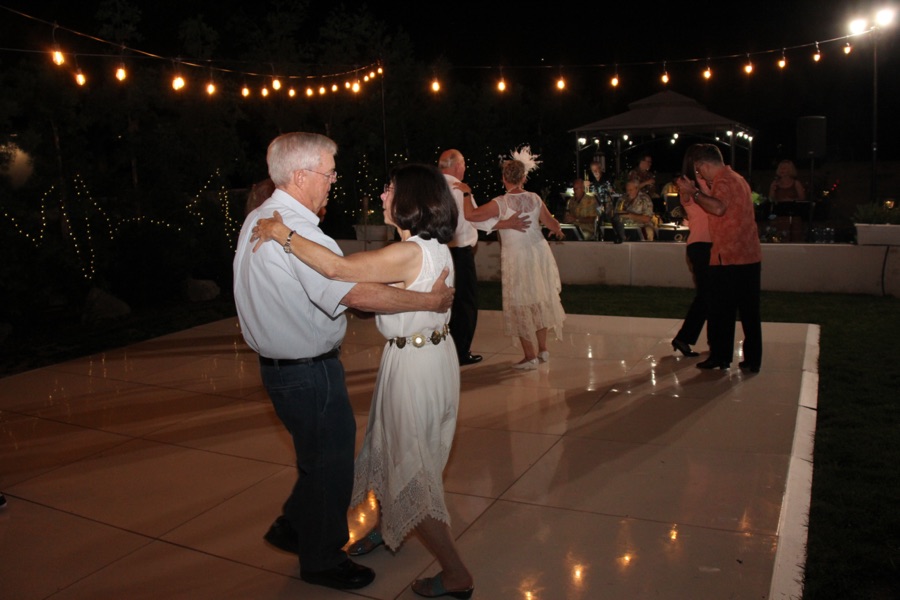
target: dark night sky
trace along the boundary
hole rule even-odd
[[[503,66],[505,77],[542,85],[562,72],[570,82],[570,92],[614,99],[597,104],[622,111],[632,102],[665,88],[659,81],[663,60],[673,80],[667,88],[697,99],[714,112],[734,118],[758,130],[769,145],[792,144],[796,119],[806,115],[822,115],[828,118],[829,146],[840,146],[840,152],[862,159],[870,147],[872,103],[872,35],[856,39],[854,52],[847,56],[839,51],[844,42],[825,42],[847,35],[851,16],[873,13],[876,3],[805,0],[714,3],[672,3],[662,8],[647,2],[573,2],[564,0],[526,7],[528,3],[422,2],[405,5],[383,2],[344,2],[353,11],[364,5],[394,31],[401,29],[411,37],[417,58],[427,64],[441,56],[456,68],[449,77],[484,78],[487,86]],[[264,19],[269,3],[232,0],[157,1],[142,2],[144,39],[134,46],[167,56],[177,53],[177,23],[200,13],[214,26],[239,10],[249,19]],[[898,35],[900,23],[881,34],[879,45],[880,151],[883,157],[900,157],[900,127],[892,109],[900,92]],[[0,4],[88,33],[97,33],[93,18],[98,2],[0,0]],[[306,12],[308,27],[315,29],[335,3],[314,1]],[[3,33],[22,33],[29,28],[20,18],[0,10]],[[708,56],[712,58],[713,80],[707,83],[699,77]],[[609,88],[608,81],[616,63],[623,83],[616,91]],[[818,65],[811,62],[812,46],[818,40],[826,56]],[[757,71],[749,79],[740,70],[750,52]],[[785,47],[790,66],[782,73],[773,65]],[[36,28],[38,39],[49,37],[46,28]]]

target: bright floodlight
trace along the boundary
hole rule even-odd
[[[864,19],[856,19],[850,22],[849,27],[851,34],[858,35],[866,31],[868,27],[868,22]]]
[[[893,22],[895,14],[895,10],[892,8],[885,8],[878,11],[875,18],[876,24],[881,27],[887,26]]]

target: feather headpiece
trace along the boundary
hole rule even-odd
[[[537,160],[540,155],[536,155],[531,153],[530,145],[524,145],[512,151],[511,149],[510,156],[511,160],[516,160],[522,163],[525,168],[526,174],[530,173],[538,168],[541,162],[542,161]]]

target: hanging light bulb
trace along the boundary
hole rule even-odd
[[[62,52],[61,52],[57,46],[52,53],[52,60],[58,67],[65,63],[65,58]]]
[[[820,51],[818,42],[816,42],[816,50],[814,54],[813,55],[813,59],[815,62],[819,62],[821,58],[821,53]]]
[[[269,95],[269,91],[267,87],[263,87],[261,90],[261,94],[263,97],[267,97]]]
[[[186,84],[184,79],[180,75],[176,75],[172,81],[172,86],[173,90],[178,91],[184,88]]]
[[[383,68],[379,66],[377,70],[378,75],[383,73]]]
[[[780,69],[784,69],[786,67],[787,63],[784,51],[784,49],[783,49],[781,57],[777,64]]]
[[[850,43],[848,41],[843,48],[845,55],[849,55],[852,51],[852,47]]]
[[[249,87],[245,84],[242,88],[241,93],[243,97],[249,97],[250,93],[250,91]]]
[[[280,90],[282,86],[282,84],[278,78],[273,78],[272,83],[272,88],[276,91]]]
[[[507,86],[505,81],[501,76],[501,78],[498,82],[497,87],[498,91],[503,92],[505,92]]]
[[[86,78],[81,69],[79,68],[76,73],[75,77],[76,83],[80,86],[84,86],[86,83]]]
[[[296,96],[296,92],[294,88],[292,86],[288,91],[288,95],[292,98]]]
[[[213,81],[209,81],[206,87],[206,91],[208,95],[213,96],[216,92],[216,86]]]
[[[325,86],[320,86],[319,90],[318,90],[320,95],[324,95],[326,92],[327,91]]]
[[[747,62],[744,67],[744,70],[747,75],[751,74],[753,70],[753,65],[749,55],[748,53],[747,58]]]
[[[121,82],[127,78],[127,72],[124,63],[120,63],[120,64],[115,73],[116,79]]]
[[[332,92],[337,92],[339,89],[338,85],[336,84],[332,84],[331,89]]]
[[[365,75],[363,79],[364,82],[368,82],[369,80],[369,75]]]
[[[618,86],[620,81],[619,80],[618,74],[617,73],[611,78],[610,83],[612,87],[616,87]]]
[[[431,90],[436,93],[440,91],[441,87],[439,80],[435,77],[432,81],[431,86]]]
[[[563,76],[561,74],[556,83],[556,86],[558,90],[564,90],[566,86],[566,82]]]
[[[374,79],[376,75],[377,74],[373,71],[370,71],[369,75],[370,79]]]
[[[712,78],[712,73],[711,69],[709,65],[708,64],[706,68],[703,72],[703,75],[704,79],[708,80]]]
[[[309,87],[306,90],[306,96],[308,97],[312,97],[314,94],[313,88]]]
[[[360,91],[361,87],[359,82],[357,81],[358,82],[354,82],[351,88],[351,89],[354,93],[358,93]]]

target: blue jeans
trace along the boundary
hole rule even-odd
[[[283,512],[298,534],[301,569],[308,572],[329,569],[345,561],[346,555],[342,549],[349,539],[347,516],[353,485],[354,452],[356,425],[346,388],[344,370],[338,357],[306,364],[283,366],[260,366],[262,380],[278,416],[292,437],[295,449],[298,477],[291,494],[284,503]]]

